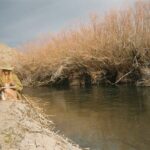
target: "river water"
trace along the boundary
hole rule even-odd
[[[150,150],[150,88],[146,88],[127,86],[123,86],[119,87],[103,87],[81,88],[59,89],[45,88],[29,89],[25,89],[24,93],[32,97],[37,104],[42,108],[43,108],[45,113],[51,115],[50,119],[55,123],[55,130],[67,137],[68,137],[83,148],[89,148],[93,150]]]

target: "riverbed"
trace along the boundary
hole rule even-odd
[[[138,87],[130,86],[108,87],[103,87],[81,88],[68,88],[64,89],[44,88],[26,88],[24,91],[25,94],[29,96],[43,109],[45,114],[51,115],[50,119],[55,123],[55,130],[66,137],[70,138],[72,140],[83,148],[89,148],[93,150],[150,150],[150,92],[150,88]]]

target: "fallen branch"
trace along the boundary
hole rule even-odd
[[[135,70],[133,69],[131,70],[124,75],[115,82],[114,84],[118,84],[122,79],[130,74]]]

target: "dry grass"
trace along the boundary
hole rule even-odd
[[[9,63],[13,63],[14,62],[14,58],[15,58],[17,53],[16,50],[9,47],[5,45],[0,43],[0,66],[4,66],[2,65]]]
[[[26,49],[27,51],[19,56],[21,64],[20,68],[17,65],[17,70],[20,75],[24,80],[24,83],[34,85],[38,83],[48,83],[50,79],[60,66],[64,65],[68,67],[66,70],[72,70],[75,66],[86,67],[86,69],[90,71],[111,70],[115,70],[118,72],[126,73],[138,63],[138,66],[143,65],[149,65],[150,61],[150,2],[136,1],[134,7],[128,7],[121,11],[117,10],[112,10],[103,17],[95,15],[90,16],[90,23],[85,25],[81,24],[77,29],[71,29],[49,37],[45,43],[39,42],[32,42],[27,44],[22,47],[22,49]],[[136,62],[134,61],[136,56]],[[67,71],[67,75],[69,72]]]

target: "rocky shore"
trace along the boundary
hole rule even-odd
[[[20,101],[0,101],[0,150],[80,150],[79,146],[73,144],[67,139],[55,133],[51,130],[52,126],[53,126],[52,123],[47,124],[43,118],[38,115],[34,109],[30,107],[30,105],[24,102]]]

